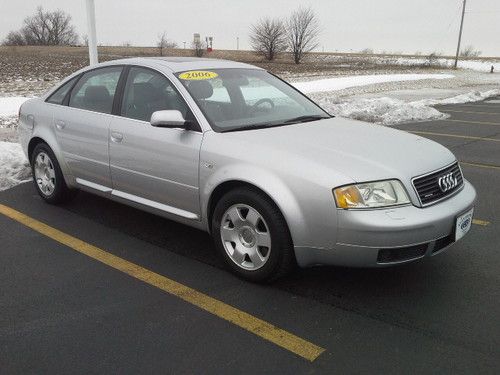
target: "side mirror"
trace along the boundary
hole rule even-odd
[[[171,128],[187,128],[188,122],[184,118],[181,112],[177,110],[162,110],[153,112],[151,118],[150,122],[152,126],[156,127]]]

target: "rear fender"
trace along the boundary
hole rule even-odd
[[[30,115],[34,116],[33,129],[29,129],[21,120],[19,129],[20,138],[25,138],[23,148],[31,163],[31,155],[28,155],[29,150],[33,150],[35,144],[39,142],[44,142],[51,148],[61,168],[66,184],[70,187],[77,187],[76,183],[67,164],[59,145],[55,131],[53,112],[52,108],[53,104],[49,104],[44,102],[39,99],[27,101],[21,109],[23,119]]]

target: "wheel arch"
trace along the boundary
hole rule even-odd
[[[274,189],[268,186],[259,186],[249,181],[242,179],[231,179],[220,182],[211,192],[206,206],[207,224],[209,232],[211,233],[212,219],[214,211],[218,201],[229,191],[242,187],[251,189],[264,195],[278,208],[286,223],[293,242],[294,244],[294,238],[302,228],[298,227],[294,219],[301,217],[299,213],[298,215],[296,210],[300,210],[298,205],[288,189],[284,190],[275,187]],[[280,194],[272,194],[279,190]]]
[[[217,204],[222,197],[227,193],[232,190],[239,188],[247,188],[258,192],[265,195],[268,198],[278,207],[279,207],[276,203],[272,197],[263,190],[255,185],[245,181],[239,180],[229,180],[221,183],[213,190],[209,198],[207,205],[207,217],[209,230],[211,231],[211,224],[214,211]]]
[[[31,165],[32,154],[34,150],[37,145],[43,143],[47,145],[51,149],[54,154],[61,169],[63,174],[64,180],[68,186],[75,187],[74,180],[57,145],[57,141],[55,139],[51,141],[50,132],[48,138],[40,134],[35,134],[29,141],[27,147],[28,158]]]
[[[28,144],[28,154],[29,160],[31,163],[32,154],[36,146],[41,143],[44,143],[48,145],[48,143],[43,139],[37,136],[31,138]]]

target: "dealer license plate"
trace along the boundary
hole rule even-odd
[[[472,224],[473,212],[474,208],[471,208],[470,210],[465,213],[461,215],[456,219],[455,240],[456,241],[457,241],[463,237],[470,229]]]

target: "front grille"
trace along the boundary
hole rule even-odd
[[[413,178],[413,185],[419,197],[421,204],[425,206],[433,203],[446,197],[451,195],[463,187],[463,177],[458,163],[455,164],[435,172],[419,177]],[[445,176],[451,173],[458,183],[453,187],[443,192],[439,184],[439,179],[444,176]]]

